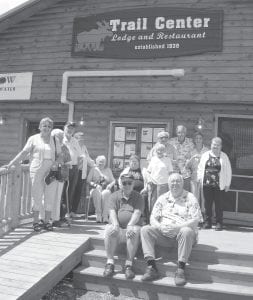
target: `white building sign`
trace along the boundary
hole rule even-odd
[[[31,72],[26,72],[24,73],[10,73],[0,74],[0,100],[30,100],[31,95],[32,79],[33,73]]]

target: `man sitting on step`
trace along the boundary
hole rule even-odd
[[[114,255],[118,244],[122,242],[126,244],[127,256],[124,270],[126,278],[130,279],[134,278],[135,274],[132,267],[133,261],[140,242],[141,215],[144,209],[144,202],[142,196],[137,192],[133,190],[134,184],[134,178],[132,174],[128,173],[126,174],[122,174],[120,178],[121,184],[120,189],[112,194],[110,198],[109,218],[110,220],[108,225],[106,225],[105,232],[105,248],[107,256],[107,261],[103,275],[106,277],[111,277],[114,273]]]
[[[143,248],[144,257],[147,262],[147,268],[145,273],[142,278],[143,281],[151,281],[159,278],[157,267],[155,261],[155,244],[166,247],[167,248],[176,245],[178,249],[178,266],[176,271],[174,280],[176,285],[185,285],[186,281],[185,274],[185,266],[191,253],[192,247],[197,242],[198,227],[198,223],[202,221],[201,211],[197,200],[193,194],[184,190],[183,188],[184,182],[183,176],[177,173],[172,173],[169,177],[168,182],[170,191],[162,195],[156,201],[152,211],[149,225],[142,227],[141,232],[142,250]]]

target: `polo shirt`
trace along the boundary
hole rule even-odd
[[[144,201],[141,195],[137,192],[133,190],[130,194],[128,199],[125,199],[123,196],[122,190],[118,190],[111,195],[110,198],[109,210],[113,209],[116,212],[118,219],[119,224],[122,229],[126,228],[130,220],[135,209],[139,209],[142,213],[144,209]],[[141,217],[140,219],[136,225],[141,225],[142,222]]]

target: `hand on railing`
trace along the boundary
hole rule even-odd
[[[5,164],[7,165],[4,165],[0,167],[0,171],[10,171],[8,170],[13,169],[14,171],[15,167],[16,166],[9,164]]]

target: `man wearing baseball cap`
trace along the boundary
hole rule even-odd
[[[134,176],[128,173],[129,174],[123,174],[120,178],[121,184],[120,189],[112,194],[110,198],[110,206],[109,210],[110,218],[109,224],[105,227],[105,248],[107,256],[107,261],[103,275],[106,277],[112,277],[114,274],[114,254],[119,243],[126,243],[127,256],[124,270],[126,279],[131,279],[135,277],[135,274],[133,270],[133,261],[140,242],[140,230],[142,223],[141,216],[144,209],[144,203],[143,199],[139,193],[133,190],[134,182]]]

